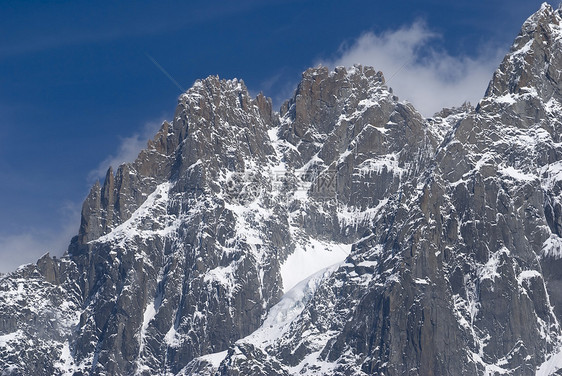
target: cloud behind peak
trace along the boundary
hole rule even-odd
[[[319,62],[330,67],[358,64],[369,65],[384,73],[388,86],[391,86],[399,97],[410,102],[425,116],[430,116],[445,107],[459,106],[466,101],[476,104],[482,97],[491,78],[505,51],[491,47],[483,48],[477,56],[454,56],[443,50],[438,48],[438,43],[444,36],[429,29],[423,21],[416,21],[410,25],[378,34],[371,32],[364,33],[351,43],[342,45],[334,58]]]

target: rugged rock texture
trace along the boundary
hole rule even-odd
[[[560,197],[562,186],[562,13],[545,4],[525,24],[476,108],[466,104],[425,119],[410,105],[399,101],[386,86],[382,74],[369,67],[307,69],[294,95],[277,114],[263,94],[251,99],[243,82],[210,77],[197,83],[181,97],[172,123],[166,122],[134,163],[108,171],[103,186],[96,183],[84,203],[80,230],[62,259],[46,256],[0,279],[0,374],[5,375],[196,375],[368,375],[551,374],[562,369],[562,203]]]

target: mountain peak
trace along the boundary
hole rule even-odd
[[[562,40],[560,12],[545,4],[524,25],[476,110],[466,103],[425,120],[411,105],[399,102],[385,84],[383,74],[368,66],[307,69],[293,96],[277,114],[263,94],[252,99],[243,81],[206,77],[180,96],[173,120],[165,123],[134,162],[108,170],[104,185],[95,184],[83,205],[81,229],[62,259],[47,256],[0,279],[0,373],[19,375],[52,374],[133,375],[289,374],[342,375],[550,374],[562,368],[562,203],[561,82]]]
[[[559,92],[562,88],[562,14],[560,10],[554,10],[548,3],[543,3],[540,9],[525,21],[510,50],[494,74],[486,92],[486,97],[528,93],[534,89],[541,98],[548,101],[553,92]]]

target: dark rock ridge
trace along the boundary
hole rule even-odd
[[[44,255],[35,265],[26,265],[0,279],[0,375],[544,375],[562,371],[562,127],[562,13],[546,4],[525,23],[476,108],[466,104],[425,119],[409,104],[399,101],[386,86],[382,74],[369,67],[307,69],[294,94],[277,113],[263,94],[251,99],[243,82],[212,77],[199,81],[180,98],[173,120],[165,123],[134,162],[109,171],[102,185],[96,184],[84,202],[80,230],[61,259]]]

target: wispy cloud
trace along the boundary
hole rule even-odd
[[[146,23],[142,25],[128,25],[131,27],[126,28],[121,25],[106,25],[105,29],[94,27],[87,30],[76,26],[70,33],[66,27],[59,27],[45,33],[34,33],[31,35],[25,35],[18,39],[12,38],[8,40],[0,52],[0,58],[11,57],[26,54],[91,44],[116,41],[128,38],[141,37],[162,33],[171,28],[163,24]]]
[[[0,274],[15,270],[19,265],[36,262],[39,257],[48,252],[52,255],[60,256],[65,252],[72,237],[77,234],[80,222],[80,203],[65,202],[60,208],[56,216],[57,220],[51,226],[33,227],[15,234],[4,234],[0,232]],[[89,180],[103,179],[109,166],[116,168],[123,163],[134,161],[141,150],[145,148],[148,140],[152,138],[162,124],[163,120],[147,122],[139,131],[128,137],[122,138],[116,153],[107,157],[93,170],[88,175]]]
[[[505,51],[491,47],[483,48],[479,56],[453,56],[443,50],[434,47],[436,41],[445,37],[430,30],[424,22],[419,21],[408,26],[378,34],[370,32],[365,33],[349,45],[343,45],[333,59],[325,60],[318,62],[331,67],[340,66],[351,66],[358,63],[371,66],[383,72],[388,84],[400,98],[408,100],[425,116],[430,116],[444,107],[460,106],[466,100],[476,104],[481,99],[489,82]]]
[[[271,2],[253,0],[249,1],[226,3],[218,7],[210,3],[194,6],[188,2],[178,4],[174,12],[169,12],[168,8],[157,3],[136,3],[134,13],[129,6],[121,6],[110,3],[106,4],[92,3],[86,6],[72,3],[43,4],[41,8],[22,6],[22,14],[12,13],[0,7],[0,13],[13,23],[6,22],[6,32],[10,31],[0,50],[0,59],[19,55],[88,44],[117,41],[129,38],[134,38],[173,33],[245,14],[260,8],[270,6]],[[12,38],[14,25],[18,23],[26,25],[25,32]],[[53,22],[47,30],[42,27],[39,32],[36,27],[44,25],[45,19],[59,19],[65,21]],[[297,0],[280,0],[275,3],[295,2]],[[89,17],[77,17],[76,14],[88,14]],[[0,32],[4,25],[0,21]]]
[[[123,163],[132,162],[134,161],[142,149],[146,148],[148,139],[152,139],[162,124],[164,120],[147,122],[141,130],[128,137],[123,137],[116,153],[105,158],[96,168],[89,172],[88,176],[88,180],[91,181],[104,178],[108,169],[110,166],[115,169]]]
[[[53,227],[49,228],[45,227],[28,229],[24,232],[13,234],[0,234],[0,258],[2,261],[0,264],[0,273],[6,273],[14,270],[19,266],[23,264],[32,263],[36,262],[39,257],[48,252],[53,256],[60,256],[66,251],[72,237],[78,233],[80,218],[80,205],[68,202],[62,206],[57,214],[58,222]]]

